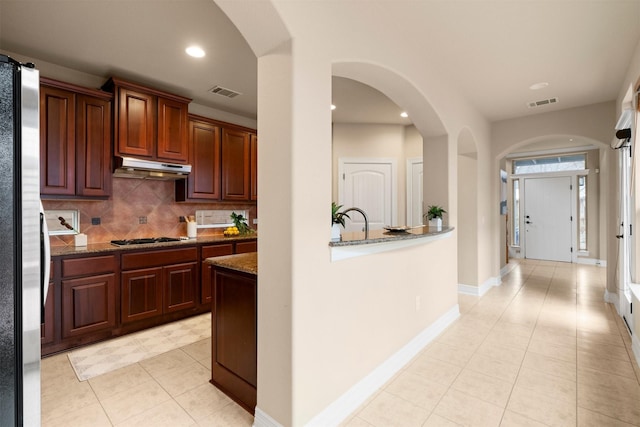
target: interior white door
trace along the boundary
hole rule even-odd
[[[393,180],[394,169],[392,161],[369,162],[361,161],[344,161],[340,160],[340,170],[339,203],[344,205],[344,209],[351,207],[357,207],[366,212],[368,218],[370,230],[380,229],[384,226],[394,224],[392,203],[394,199],[393,195],[395,184]],[[345,231],[362,231],[364,227],[364,218],[360,213],[352,211],[347,214],[351,217],[346,222]]]
[[[532,259],[572,262],[572,224],[571,217],[572,213],[571,202],[572,193],[570,177],[546,177],[544,178],[528,178],[524,180],[525,186],[524,220],[525,224],[525,257]]]
[[[406,225],[411,226],[417,226],[423,224],[423,163],[422,159],[409,159],[407,162],[407,214]]]

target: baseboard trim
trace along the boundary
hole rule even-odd
[[[637,364],[640,365],[640,340],[637,335],[638,334],[634,334],[631,338],[632,338],[632,350],[636,360]]]
[[[253,427],[284,427],[265,412],[256,406],[255,411]]]
[[[604,298],[605,302],[613,304],[618,314],[621,315],[620,309],[619,306],[619,298],[617,293],[609,292],[609,291],[605,289]]]
[[[578,257],[576,261],[577,264],[593,265],[601,267],[605,267],[608,265],[607,264],[606,260],[603,260],[591,258]]]
[[[500,269],[500,277],[503,277],[509,273],[516,267],[518,263],[512,262],[510,262],[508,263]]]
[[[403,347],[371,372],[307,423],[306,427],[321,427],[338,425],[366,401],[372,395],[398,372],[432,341],[460,316],[458,304],[449,310],[415,337]],[[263,427],[263,425],[253,424],[257,427]]]
[[[464,284],[458,284],[458,293],[467,295],[478,296],[482,296],[488,292],[492,287],[501,285],[501,277],[492,277],[479,286],[468,285]]]

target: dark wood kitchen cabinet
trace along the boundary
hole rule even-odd
[[[257,275],[219,266],[214,266],[212,279],[215,297],[212,306],[212,384],[219,388],[253,415],[255,409],[256,401],[257,367]]]
[[[149,251],[123,254],[121,260],[122,293],[121,298],[121,322],[127,323],[159,316],[173,312],[189,309],[196,308],[197,270],[197,247],[190,247],[181,249]]]
[[[114,255],[66,259],[62,261],[61,301],[62,329],[62,338],[69,338],[101,331],[108,330],[116,326],[116,277],[117,261]]]
[[[250,138],[251,134],[249,132],[227,128],[223,128],[222,133],[221,151],[222,193],[222,199],[230,201],[250,201],[250,153],[251,145]]]
[[[114,77],[103,85],[103,89],[112,91],[115,97],[114,112],[115,121],[114,152],[116,156],[128,156],[184,164],[188,163],[188,106],[190,99],[119,79]]]
[[[250,129],[194,115],[189,115],[189,161],[192,166],[192,171],[187,179],[176,181],[175,194],[176,201],[209,201],[213,200],[250,202],[257,200],[257,136]]]
[[[153,317],[158,316],[162,314],[162,268],[146,268],[123,272],[121,274],[122,292],[121,297],[122,301],[121,310],[122,322],[130,322]]]
[[[221,200],[220,148],[220,126],[212,120],[196,116],[189,116],[189,162],[192,166],[192,170],[187,179],[176,181],[176,201],[197,200]]]
[[[62,196],[68,198],[108,198],[111,193],[111,140],[112,130],[111,93],[81,87],[42,77],[41,81],[40,100],[40,119],[41,193],[44,198]]]
[[[201,303],[206,304],[211,303],[212,299],[211,275],[212,269],[212,265],[204,261],[209,258],[234,254],[234,244],[230,242],[221,244],[203,246],[201,250]]]

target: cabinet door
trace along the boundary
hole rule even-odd
[[[222,196],[223,200],[239,200],[248,201],[250,197],[249,191],[250,183],[250,134],[247,132],[228,129],[223,128],[222,135],[222,161],[221,165],[222,171]]]
[[[75,195],[75,96],[73,92],[45,86],[41,86],[40,97],[40,153],[41,163],[40,179],[41,195]]]
[[[188,159],[188,142],[187,105],[177,101],[158,97],[158,105],[157,158],[176,163],[187,163]]]
[[[251,183],[250,187],[251,191],[250,196],[250,200],[255,201],[257,200],[257,160],[258,152],[257,135],[251,133],[250,140],[250,153],[251,157],[250,160],[250,177]]]
[[[140,157],[154,157],[156,119],[156,97],[151,95],[124,88],[118,88],[118,123],[116,139],[116,155],[126,156],[129,155]]]
[[[201,303],[205,304],[212,302],[212,289],[211,282],[212,266],[208,263],[202,260],[201,271]],[[206,246],[202,247],[202,258],[203,260],[214,257],[229,255],[234,253],[233,243],[227,243],[216,245]]]
[[[190,162],[192,166],[192,171],[187,180],[188,188],[188,197],[198,199],[219,200],[221,192],[220,177],[220,127],[203,121],[198,121],[192,120],[190,123]]]
[[[121,314],[123,323],[130,322],[161,315],[162,313],[162,268],[158,267],[121,272],[122,278]]]
[[[165,295],[164,296],[164,312],[166,313],[195,307],[196,303],[195,299],[196,291],[197,263],[194,262],[164,267],[163,270]]]
[[[214,291],[215,297],[212,314],[212,382],[216,385],[235,396],[245,408],[254,408],[256,401],[257,353],[257,323],[256,319],[257,301],[257,294],[256,277],[224,269],[214,268]]]
[[[115,289],[116,285],[115,274],[111,273],[62,281],[62,337],[66,338],[115,327],[116,323]]]
[[[108,197],[111,193],[111,102],[84,95],[77,95],[76,144],[77,155],[76,170],[76,194],[80,196]]]

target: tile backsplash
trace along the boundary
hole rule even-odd
[[[58,210],[77,209],[80,214],[80,231],[88,236],[88,244],[102,243],[117,239],[127,239],[145,237],[172,237],[187,236],[186,223],[179,222],[179,216],[195,215],[196,210],[236,209],[248,211],[249,225],[255,229],[253,221],[257,216],[257,208],[255,203],[197,203],[175,202],[173,181],[144,180],[121,178],[112,178],[113,194],[109,200],[42,200],[44,210]],[[73,245],[73,235],[50,236],[52,246]],[[223,229],[219,228],[198,229],[198,236],[209,236],[222,234]],[[92,225],[92,218],[100,218],[100,225]]]

